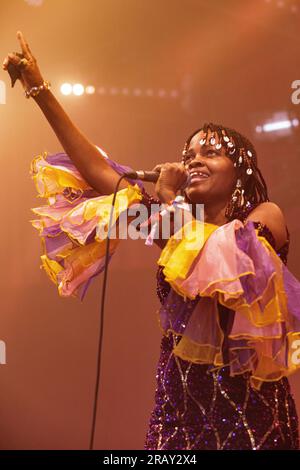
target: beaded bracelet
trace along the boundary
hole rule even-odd
[[[41,90],[46,89],[44,90],[49,90],[51,86],[51,83],[48,81],[43,81],[43,84],[39,86],[35,86],[33,87],[29,90],[25,90],[25,92],[24,93],[26,98],[30,98],[31,96],[35,97],[36,96],[40,93]]]
[[[162,216],[166,214],[166,212],[175,212],[176,208],[184,209],[190,211],[190,208],[188,204],[184,202],[184,197],[180,195],[178,195],[172,200],[169,203],[165,203],[161,204],[161,208],[162,210],[160,213]]]
[[[159,221],[160,220],[169,212],[174,212],[178,209],[182,209],[186,210],[190,212],[190,208],[188,203],[184,202],[184,197],[180,195],[176,196],[174,200],[173,200],[168,203],[162,203],[161,205],[161,209],[159,212],[159,220],[158,219],[157,221],[157,216],[156,214],[156,219],[153,225],[149,234],[146,239],[145,244],[149,246],[153,245],[153,241],[159,229]]]

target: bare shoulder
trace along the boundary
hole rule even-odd
[[[272,233],[275,239],[276,245],[276,250],[283,246],[287,239],[286,221],[282,210],[276,203],[272,202],[265,202],[258,205],[247,217],[246,221],[250,220],[259,222],[268,226]]]

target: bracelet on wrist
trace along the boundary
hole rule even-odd
[[[49,90],[51,87],[51,83],[48,81],[46,81],[44,80],[42,85],[38,86],[34,86],[29,90],[25,90],[25,92],[24,93],[26,98],[34,97],[38,95],[42,90]]]
[[[165,203],[161,204],[161,214],[163,215],[167,212],[175,212],[175,211],[177,207],[180,208],[188,209],[189,210],[186,203],[184,203],[184,197],[180,195],[178,195],[172,200],[168,202],[170,203]]]
[[[161,203],[160,209],[158,213],[154,214],[155,220],[154,224],[152,225],[151,230],[148,236],[147,236],[145,244],[149,246],[153,245],[153,241],[156,237],[159,230],[159,225],[164,217],[169,213],[175,213],[178,209],[185,210],[190,212],[189,204],[185,202],[185,198],[178,194],[175,198],[168,203]]]

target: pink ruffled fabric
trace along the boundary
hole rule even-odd
[[[41,257],[42,266],[52,281],[57,285],[59,294],[63,296],[77,296],[82,301],[92,280],[104,270],[105,245],[113,195],[101,196],[88,185],[72,162],[67,154],[61,153],[50,155],[45,153],[34,158],[31,165],[31,174],[38,192],[38,196],[47,199],[47,204],[31,210],[40,217],[30,221],[39,232],[42,244],[43,253]],[[115,205],[114,216],[114,225],[116,225],[120,214],[127,210],[129,206],[140,202],[142,198],[142,184],[129,180],[128,188],[118,192]],[[99,148],[99,158],[105,158],[107,162],[117,173],[122,174],[131,169],[117,164],[108,158],[104,151]],[[110,238],[110,260],[120,240]]]
[[[257,236],[253,223],[249,222],[244,226],[238,219],[229,223],[215,229],[208,237],[204,236],[205,241],[189,265],[186,275],[179,276],[180,259],[185,260],[185,250],[182,240],[174,244],[172,240],[160,257],[165,276],[172,288],[160,310],[160,326],[165,333],[170,331],[182,336],[173,352],[183,359],[196,363],[213,364],[217,367],[227,364],[223,355],[224,349],[224,334],[219,323],[219,308],[223,305],[231,327],[227,333],[227,352],[232,376],[247,371],[252,371],[251,381],[258,389],[262,382],[276,380],[295,371],[300,366],[300,347],[297,353],[297,342],[300,338],[300,283],[287,269],[269,243],[262,237]],[[211,227],[206,224],[204,231],[211,231]]]

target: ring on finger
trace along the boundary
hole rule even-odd
[[[18,67],[18,68],[22,69],[26,68],[28,64],[28,60],[26,58],[22,58],[17,65]]]

